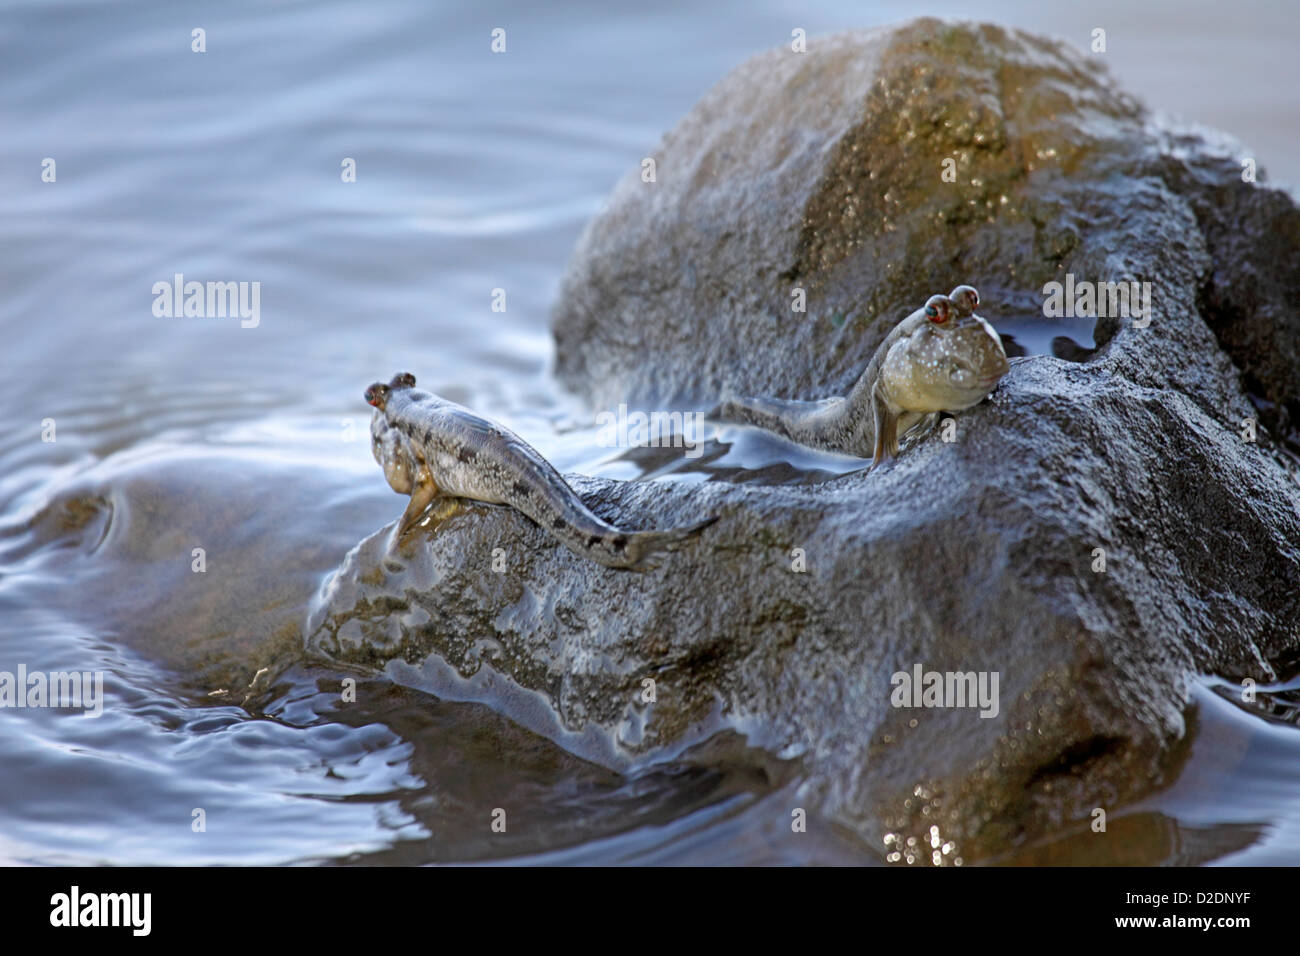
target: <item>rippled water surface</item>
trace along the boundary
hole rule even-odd
[[[505,421],[566,470],[628,479],[805,481],[862,467],[732,428],[698,461],[598,449],[591,418],[551,383],[547,311],[579,231],[617,179],[727,70],[801,26],[811,33],[891,21],[918,11],[901,3],[792,5],[741,2],[628,5],[368,3],[10,3],[0,8],[0,176],[4,213],[0,223],[0,671],[103,671],[103,716],[46,709],[0,709],[0,859],[40,863],[381,862],[877,862],[876,850],[818,820],[797,840],[787,831],[799,768],[724,735],[670,763],[627,775],[585,762],[480,705],[448,702],[362,674],[355,704],[340,703],[343,675],[301,658],[301,626],[318,586],[354,544],[401,513],[369,454],[362,390],[373,379],[411,368],[425,386]],[[1241,135],[1278,179],[1297,181],[1294,34],[1284,12],[1243,4],[1229,23],[1210,6],[1097,4],[1086,14],[1000,1],[976,15],[1084,41],[1093,25],[1109,29],[1114,72],[1150,102]],[[1292,862],[1300,821],[1296,688],[1281,687],[1248,713],[1210,679],[1199,684],[1185,771],[1172,789],[1121,816],[1135,860]],[[180,273],[188,279],[260,282],[260,321],[155,317],[153,285]],[[1063,332],[989,306],[988,315],[1032,354]],[[1086,838],[1068,833],[1020,859],[1089,860]],[[506,834],[489,831],[492,808],[513,807]],[[508,28],[508,54],[489,53],[489,30]],[[192,28],[206,29],[207,53],[190,52]],[[340,181],[341,158],[356,159],[357,182]],[[57,161],[57,182],[40,181],[43,158]],[[491,311],[492,289],[506,289],[507,311]],[[1087,348],[1087,328],[1063,330]],[[941,3],[930,12],[972,14]]]

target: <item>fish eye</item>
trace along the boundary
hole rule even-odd
[[[949,295],[950,300],[954,303],[962,314],[972,313],[980,304],[980,298],[976,289],[969,285],[958,285]]]
[[[924,311],[927,318],[938,325],[947,321],[951,317],[952,309],[952,303],[943,295],[933,295],[926,303]]]

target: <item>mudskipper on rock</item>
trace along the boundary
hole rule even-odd
[[[709,413],[711,418],[757,425],[803,444],[864,457],[871,451],[874,468],[887,457],[898,456],[900,435],[933,422],[938,413],[966,410],[985,398],[1010,368],[999,336],[988,322],[974,313],[980,299],[974,287],[961,284],[948,295],[932,295],[923,307],[902,320],[881,342],[868,365],[848,395],[816,401],[800,401],[765,398],[739,398],[726,401]]]
[[[629,531],[613,526],[592,513],[564,479],[535,449],[509,430],[457,404],[415,388],[415,377],[408,373],[399,373],[387,384],[375,382],[365,392],[365,400],[375,408],[371,424],[372,451],[393,490],[412,497],[396,529],[395,541],[408,531],[436,500],[453,508],[458,498],[510,506],[522,513],[574,552],[611,568],[653,569],[655,553],[676,548],[716,519],[708,518],[690,527],[660,531]]]

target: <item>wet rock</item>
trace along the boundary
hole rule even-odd
[[[581,560],[510,510],[476,505],[387,555],[383,531],[360,543],[330,582],[308,628],[312,651],[459,699],[483,700],[583,756],[620,768],[668,758],[726,727],[798,768],[800,805],[849,830],[886,859],[925,863],[987,859],[1123,806],[1173,778],[1185,751],[1188,679],[1197,672],[1268,681],[1300,661],[1300,483],[1263,425],[1254,444],[1242,439],[1242,420],[1256,416],[1242,377],[1279,409],[1295,398],[1294,247],[1285,238],[1297,211],[1286,196],[1240,180],[1239,147],[1222,138],[1162,126],[1112,85],[1095,59],[1045,40],[989,26],[918,20],[898,28],[812,39],[805,55],[779,49],[756,57],[722,80],[658,147],[655,183],[630,173],[580,241],[556,307],[557,373],[599,409],[625,401],[710,403],[729,391],[813,399],[845,391],[890,326],[930,294],[967,281],[981,289],[988,319],[1040,313],[1048,280],[1151,282],[1151,324],[1102,317],[1092,356],[1019,358],[989,401],[956,417],[955,442],[932,431],[887,467],[810,485],[573,481],[598,514],[631,527],[673,527],[715,513],[721,520],[652,574],[612,571]],[[998,674],[997,716],[968,707],[894,707],[894,674],[923,670]],[[792,312],[793,289],[805,290],[807,313]]]

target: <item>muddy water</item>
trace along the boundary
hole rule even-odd
[[[592,418],[553,387],[547,311],[576,236],[612,184],[726,70],[800,26],[812,33],[897,19],[905,7],[828,3],[813,15],[746,3],[658,4],[621,14],[595,3],[544,13],[518,2],[473,6],[385,2],[127,6],[12,3],[0,20],[3,218],[0,222],[0,670],[102,672],[101,716],[41,708],[0,709],[0,860],[43,863],[544,861],[549,862],[878,862],[876,850],[817,820],[797,839],[786,823],[800,769],[726,735],[669,764],[622,774],[581,760],[480,705],[454,703],[302,659],[301,626],[320,584],[354,544],[401,513],[370,457],[361,391],[370,380],[409,368],[429,387],[508,423],[567,471],[647,480],[814,481],[863,464],[807,452],[741,428],[716,434],[701,456],[599,448]],[[1248,713],[1208,681],[1199,686],[1185,771],[1168,791],[1118,818],[1133,860],[1290,862],[1300,826],[1300,745],[1289,687]],[[1281,148],[1296,68],[1275,14],[1240,15],[1226,31],[1210,11],[1184,10],[1172,30],[1154,5],[1136,15],[1117,3],[1106,17],[1112,67],[1140,95],[1252,141],[1275,176],[1297,180],[1296,156]],[[185,280],[260,283],[256,319],[157,316],[154,284]],[[989,305],[988,314],[1026,355],[1090,345],[1087,329],[1054,326]],[[1084,41],[1094,18],[1007,1],[980,14]],[[1067,833],[1016,858],[1092,859],[1086,835]],[[507,55],[489,53],[489,30],[507,28]],[[1291,69],[1291,83],[1261,81],[1257,69]],[[1193,62],[1196,82],[1169,82],[1179,63]],[[496,807],[510,808],[506,833],[490,829]],[[191,52],[193,28],[206,30],[206,53]],[[342,159],[356,160],[356,182],[342,182]],[[55,183],[40,181],[44,158],[55,160]],[[342,701],[346,677],[356,679],[355,703]],[[492,311],[494,289],[505,290],[506,311]]]

